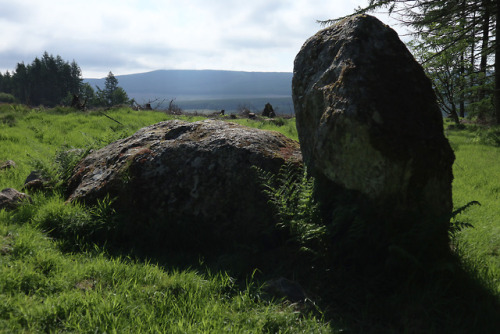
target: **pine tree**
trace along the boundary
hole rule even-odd
[[[105,80],[105,88],[103,89],[97,86],[98,104],[103,106],[112,107],[110,106],[126,103],[129,101],[127,94],[124,89],[118,86],[118,81],[112,72],[110,71],[107,76]]]
[[[455,49],[449,49],[444,52],[436,53],[436,49],[428,46],[433,44],[433,36],[422,37],[419,41],[413,41],[408,44],[417,61],[421,62],[428,77],[431,79],[441,110],[445,113],[457,123],[459,123],[459,114],[464,115],[465,101],[465,86],[463,81],[465,68],[465,58],[462,59],[461,45],[457,45]],[[456,63],[458,58],[459,64]]]
[[[36,57],[31,64],[18,63],[15,71],[8,81],[10,92],[18,98],[22,103],[34,105],[43,105],[51,107],[61,103],[69,94],[78,93],[82,82],[81,71],[75,61],[71,64],[65,61],[59,56],[54,57],[46,52],[40,58]],[[8,73],[3,77],[7,77]]]

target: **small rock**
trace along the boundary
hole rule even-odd
[[[244,118],[248,118],[248,117],[251,112],[248,108],[243,108],[239,114],[240,117]]]
[[[24,193],[22,193],[12,188],[5,188],[7,189],[3,189],[0,193],[0,209],[12,210],[15,209],[22,204],[22,202],[27,200],[31,202],[31,197]]]
[[[43,175],[41,171],[32,171],[25,180],[23,188],[24,190],[33,191],[38,191],[47,188],[48,179],[47,181],[47,179],[43,177]]]
[[[0,163],[0,170],[11,169],[9,168],[14,168],[16,167],[16,163],[15,162],[11,160],[7,160],[7,161]]]
[[[284,298],[292,302],[303,302],[306,300],[307,296],[300,284],[294,281],[287,279],[283,277],[278,277],[280,278],[270,280],[265,283],[263,287],[263,291],[274,297],[279,298]]]

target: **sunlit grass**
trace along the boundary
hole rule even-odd
[[[35,109],[16,112],[4,105],[0,107],[0,114],[7,113],[15,115],[15,126],[0,122],[0,161],[14,159],[17,165],[17,177],[10,176],[6,179],[0,175],[0,187],[4,188],[9,187],[21,188],[26,177],[32,169],[33,160],[44,161],[52,160],[58,150],[67,150],[73,148],[99,148],[117,140],[131,135],[141,128],[161,121],[170,120],[175,118],[190,121],[206,120],[205,116],[174,116],[159,112],[151,111],[134,111],[130,109],[114,109],[106,111],[76,112],[67,112],[63,113],[47,110],[40,111]],[[226,118],[225,120],[237,122],[241,124],[268,130],[278,130],[293,139],[298,140],[294,120],[284,120],[284,125],[278,126],[268,121],[257,121],[245,119],[233,120]]]
[[[485,275],[491,275],[497,290],[500,295],[500,207],[499,202],[500,196],[500,148],[494,146],[478,143],[478,139],[475,133],[465,130],[448,130],[447,132],[456,156],[454,167],[453,196],[455,207],[460,207],[471,201],[478,201],[480,205],[473,206],[460,215],[457,219],[468,222],[473,225],[473,228],[464,229],[457,237],[457,241],[460,245],[462,255],[470,262],[482,268]]]
[[[89,243],[82,247],[85,237],[94,237],[101,227],[99,219],[102,212],[76,204],[65,204],[62,196],[57,191],[53,194],[32,194],[33,202],[23,206],[15,212],[0,211],[0,332],[55,332],[162,333],[280,332],[285,333],[308,332],[330,332],[328,324],[313,317],[299,314],[293,306],[261,300],[255,287],[236,281],[224,273],[200,273],[190,270],[169,269],[136,260],[108,255],[101,249],[89,249]],[[0,172],[0,187],[21,188],[26,177],[36,165],[54,166],[53,162],[56,152],[73,148],[96,149],[116,140],[130,135],[142,127],[174,117],[158,112],[136,112],[126,109],[105,111],[107,117],[99,112],[81,113],[62,110],[48,111],[27,110],[15,107],[0,112],[14,114],[10,124],[0,122],[0,161],[13,159],[18,167]],[[205,119],[204,117],[182,116],[183,120],[192,121]],[[63,237],[51,240],[47,235]],[[75,253],[65,253],[61,250],[70,250]]]
[[[278,118],[276,119],[269,119],[265,118],[260,120],[244,119],[229,120],[232,122],[247,126],[265,130],[282,132],[281,133],[294,140],[298,141],[298,137],[297,130],[295,124],[295,118],[289,119]]]
[[[126,257],[107,254],[103,246],[95,247],[84,239],[94,240],[97,233],[107,227],[98,219],[106,212],[76,204],[65,204],[63,195],[56,191],[52,194],[32,194],[33,203],[23,206],[15,212],[0,211],[0,332],[94,332],[120,333],[127,332],[204,333],[237,332],[304,333],[334,332],[340,325],[306,313],[300,313],[294,305],[262,299],[260,288],[251,279],[247,282],[237,281],[223,272],[180,270]],[[158,112],[138,112],[127,109],[86,112],[71,112],[65,109],[33,110],[20,106],[4,106],[0,107],[0,162],[11,158],[18,164],[16,168],[0,171],[0,189],[11,187],[21,189],[28,174],[38,165],[53,166],[56,152],[73,148],[96,149],[116,140],[130,135],[145,126],[175,117]],[[478,280],[493,283],[500,297],[500,207],[498,203],[500,188],[500,149],[479,138],[474,130],[446,130],[457,158],[454,167],[453,197],[456,209],[472,201],[479,201],[482,206],[473,206],[456,218],[470,223],[475,227],[465,229],[457,235],[458,252]],[[434,313],[442,314],[439,321],[456,321],[452,312],[444,315],[438,305],[429,306],[442,291],[415,292],[412,286],[408,286],[407,296],[421,300],[414,302],[423,319],[433,319]],[[270,120],[229,119],[225,120],[267,130],[278,131],[295,140],[297,136],[294,119]],[[352,301],[345,306],[358,310],[347,314],[348,320],[363,329],[376,310],[377,301],[365,302],[371,306],[366,309],[363,301]],[[410,332],[413,319],[410,308],[406,308],[406,330]],[[202,116],[175,116],[186,121],[204,120]],[[391,296],[397,299],[394,303],[405,301],[405,296]],[[380,326],[398,332],[385,323]],[[334,290],[333,286],[331,295],[342,295]],[[457,306],[462,297],[456,295]],[[441,289],[445,284],[435,285]],[[477,301],[478,308],[484,305]]]
[[[301,318],[294,312],[293,307],[259,302],[249,289],[241,291],[235,286],[235,282],[226,274],[204,275],[189,270],[181,271],[167,271],[153,264],[138,263],[129,259],[111,258],[100,252],[71,255],[60,253],[52,242],[31,226],[7,225],[1,218],[0,231],[1,262],[0,267],[0,295],[2,299],[0,306],[0,331],[19,332],[25,331],[32,332],[58,331],[65,332],[137,332],[189,333],[238,332],[242,331],[261,332],[280,330],[287,332],[305,331],[326,332],[327,326],[312,318],[307,319]]]

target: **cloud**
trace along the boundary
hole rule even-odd
[[[216,1],[196,0],[78,0],[71,1],[58,0],[0,0],[0,30],[3,36],[0,42],[0,71],[13,70],[18,62],[30,63],[35,57],[39,57],[46,51],[69,61],[75,60],[81,67],[85,77],[105,77],[110,70],[117,75],[165,68],[172,69],[217,69],[259,71],[292,71],[294,58],[304,41],[321,28],[315,21],[346,15],[367,1],[315,0],[220,0]]]

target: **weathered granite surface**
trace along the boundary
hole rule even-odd
[[[298,143],[276,132],[254,129],[227,122],[208,120],[191,123],[178,120],[173,120],[156,124],[142,129],[130,137],[113,143],[85,157],[76,167],[68,185],[68,199],[81,201],[92,204],[108,195],[116,199],[115,204],[122,211],[138,217],[138,224],[147,220],[155,220],[161,224],[171,224],[180,230],[185,226],[185,232],[192,230],[193,235],[204,234],[196,237],[217,240],[222,239],[245,243],[262,235],[274,228],[273,212],[268,200],[262,193],[262,189],[253,166],[275,172],[287,161],[300,164],[302,160]]]
[[[414,59],[395,31],[369,15],[359,15],[342,21],[319,32],[306,41],[295,60],[292,91],[297,121],[297,127],[305,164],[313,175],[329,181],[333,185],[356,192],[369,199],[380,212],[404,216],[415,213],[435,218],[445,216],[452,211],[452,198],[451,189],[454,154],[443,132],[442,118],[430,80],[426,76],[422,68]]]

